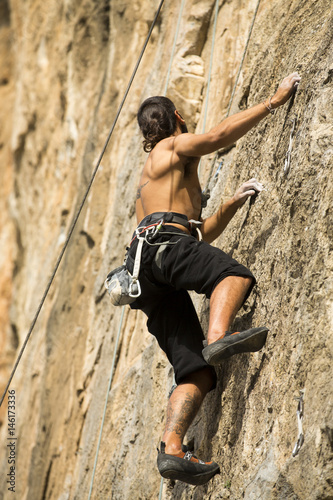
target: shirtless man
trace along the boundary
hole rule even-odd
[[[200,226],[203,241],[198,241],[195,222],[201,219],[201,190],[197,170],[200,157],[232,144],[276,108],[287,102],[299,83],[301,77],[295,72],[284,79],[273,97],[251,108],[227,118],[207,133],[193,134],[187,132],[185,121],[170,100],[164,97],[152,97],[143,102],[138,113],[138,122],[144,137],[144,150],[150,153],[143,169],[137,195],[136,212],[141,234],[145,234],[139,279],[142,291],[140,296],[130,307],[146,312],[148,330],[155,336],[173,366],[177,385],[169,399],[164,432],[158,457],[158,468],[163,477],[180,480],[192,484],[204,484],[220,471],[217,463],[198,460],[182,444],[185,435],[199,409],[206,394],[215,387],[216,375],[212,366],[237,353],[257,351],[263,347],[268,331],[267,327],[253,328],[244,332],[228,332],[239,309],[249,294],[255,282],[251,272],[222,251],[209,244],[218,237],[247,198],[261,191],[264,187],[256,179],[252,179],[242,185],[230,200],[222,204],[215,214],[203,220]],[[210,299],[210,316],[206,347],[202,351],[204,336],[187,289],[203,293]],[[138,240],[134,238],[129,251],[127,265],[132,273]]]

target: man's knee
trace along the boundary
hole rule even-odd
[[[217,282],[213,290],[211,295],[215,294],[225,289],[234,289],[238,290],[239,288],[247,290],[251,287],[255,280],[252,276],[238,275],[230,275],[225,277],[221,281]]]
[[[216,383],[216,375],[215,371],[211,366],[207,366],[190,374],[184,378],[181,382],[183,384],[189,383],[195,385],[202,391],[206,393],[210,391],[211,389],[215,387]]]
[[[254,282],[256,280],[252,277],[248,276],[244,276],[243,278],[248,285],[248,289]]]

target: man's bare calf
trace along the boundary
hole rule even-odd
[[[179,455],[182,451],[181,447],[186,433],[190,425],[194,419],[202,403],[204,398],[211,388],[214,382],[211,371],[209,368],[204,368],[191,374],[181,383],[176,387],[169,399],[167,408],[166,425],[162,440],[166,445],[166,453],[173,455]]]
[[[249,277],[229,276],[221,281],[215,288],[211,296],[210,303],[210,314],[208,335],[207,337],[208,345],[225,336],[225,332],[229,330],[231,325],[234,320],[237,313],[241,306],[250,287],[253,279]]]

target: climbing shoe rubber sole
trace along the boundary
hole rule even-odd
[[[226,359],[236,354],[242,353],[259,351],[265,344],[269,329],[266,327],[257,327],[259,328],[254,328],[241,332],[233,334],[227,334],[221,339],[214,342],[203,349],[202,353],[205,360],[209,365],[215,366],[220,364],[222,360]]]
[[[220,473],[220,466],[214,462],[207,464],[195,463],[182,459],[184,458],[175,457],[171,455],[163,454],[159,454],[157,462],[159,471],[162,477],[173,480],[178,480],[191,485],[202,485],[206,483],[214,476]]]

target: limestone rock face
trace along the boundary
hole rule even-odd
[[[165,2],[132,87],[70,241],[10,387],[15,393],[15,495],[3,481],[0,498],[72,500],[87,499],[92,486],[92,499],[145,500],[161,497],[165,499],[327,500],[333,498],[332,471],[332,354],[333,307],[332,296],[333,98],[332,6],[330,0],[261,0],[230,112],[234,113],[268,98],[287,74],[297,70],[303,78],[294,100],[261,122],[233,147],[203,159],[200,174],[203,187],[209,187],[212,194],[204,215],[209,215],[244,182],[255,175],[267,189],[241,209],[215,244],[249,267],[257,278],[257,287],[235,321],[235,329],[267,324],[270,330],[265,348],[257,353],[230,358],[218,371],[218,387],[209,394],[187,437],[200,457],[221,463],[221,474],[205,486],[195,487],[161,480],[156,467],[156,451],[163,429],[168,394],[172,384],[172,369],[152,336],[147,332],[144,314],[111,306],[103,285],[107,272],[121,264],[135,224],[135,196],[145,158],[136,121],[136,111],[145,97],[164,94],[180,2]],[[0,5],[0,322],[0,385],[4,388],[80,205],[158,6],[156,1],[1,0]],[[186,0],[166,94],[173,99],[189,124],[190,131],[200,133],[216,125],[226,114],[257,1],[223,0],[219,4],[209,97],[206,92],[213,33],[215,1]],[[1,408],[1,477],[9,475],[7,395]],[[304,391],[304,443],[296,457],[291,455],[298,436],[296,413],[300,390]],[[206,331],[210,304],[201,297],[193,297]],[[105,403],[106,411],[93,485],[93,470]],[[292,141],[289,165],[284,162]],[[112,366],[112,386],[107,391]],[[207,121],[203,123],[208,98]]]

